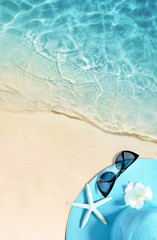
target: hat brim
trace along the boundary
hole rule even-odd
[[[107,225],[104,225],[100,220],[99,221],[93,213],[91,215],[86,226],[82,230],[81,223],[83,218],[86,212],[86,210],[76,207],[72,207],[67,226],[66,236],[66,240],[105,240],[103,239],[110,240],[110,232],[112,224],[119,212],[126,207],[124,199],[124,190],[127,185],[130,181],[137,182],[141,182],[145,186],[150,186],[153,193],[153,197],[151,201],[153,203],[157,203],[157,160],[151,159],[138,159],[135,163],[130,166],[117,180],[111,192],[107,197],[112,197],[112,199],[104,205],[101,205],[98,209],[107,221]],[[99,191],[97,186],[97,182],[100,175],[105,171],[115,171],[115,167],[114,165],[100,172],[94,179],[90,181],[89,185],[91,190],[94,202],[95,202],[104,198]],[[87,203],[87,199],[85,187],[84,190],[81,192],[75,202],[83,203]]]

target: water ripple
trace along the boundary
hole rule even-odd
[[[71,0],[67,1],[57,0],[27,0],[23,1],[13,0],[1,0],[0,5],[0,72],[1,76],[0,87],[0,100],[9,110],[31,110],[56,111],[83,119],[107,131],[132,134],[151,139],[157,139],[157,64],[156,60],[157,54],[157,1],[125,0],[83,0],[77,1]]]

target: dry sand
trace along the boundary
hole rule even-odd
[[[113,163],[113,159],[115,154],[122,150],[131,150],[137,152],[141,158],[157,158],[157,144],[140,140],[133,137],[112,135],[104,132],[84,122],[52,113],[16,113],[0,112],[0,217],[0,239],[7,240],[64,240],[66,225],[70,209],[66,202],[75,200],[77,196],[87,182],[99,172]]]

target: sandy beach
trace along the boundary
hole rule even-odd
[[[12,113],[1,111],[0,114],[0,182],[0,222],[1,228],[0,235],[0,239],[7,240],[48,240],[52,239],[61,240],[65,239],[66,226],[70,210],[66,202],[74,201],[84,186],[99,172],[112,164],[115,154],[122,150],[131,150],[138,153],[141,158],[156,158],[157,154],[157,145],[154,143],[143,141],[134,137],[126,136],[119,136],[106,133],[84,122],[61,115],[50,113]]]
[[[157,1],[137,1],[121,0],[101,1],[25,0],[21,1],[15,0],[0,0],[0,7],[0,228],[0,240],[66,240],[66,229],[71,208],[67,202],[74,202],[87,183],[100,172],[113,164],[115,156],[122,151],[129,150],[139,154],[139,158],[157,159],[157,33]],[[96,237],[92,233],[91,228],[89,237]],[[147,168],[148,176],[153,176]],[[142,197],[140,192],[137,197]],[[143,176],[147,175],[141,171]]]

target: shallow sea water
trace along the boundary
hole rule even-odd
[[[151,140],[157,141],[157,1],[147,0],[77,0],[23,0],[0,0],[0,99],[1,107],[11,111],[51,111],[58,112],[87,121],[108,132],[132,134]]]

